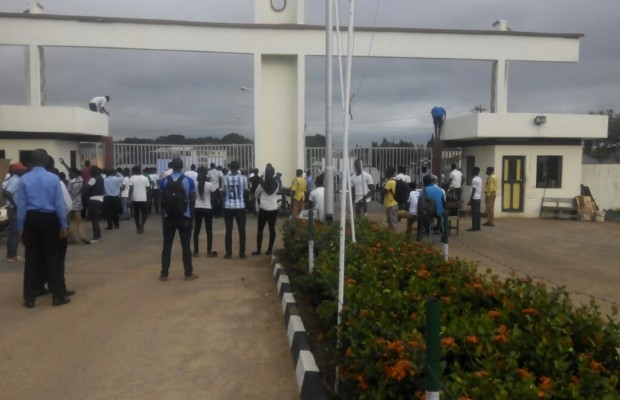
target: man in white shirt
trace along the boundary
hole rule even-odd
[[[449,177],[449,184],[448,191],[453,193],[459,202],[461,201],[463,173],[458,170],[455,164],[451,164],[451,171]]]
[[[90,100],[89,105],[89,109],[94,112],[104,113],[108,115],[109,115],[109,113],[105,107],[110,100],[110,96],[97,96]]]
[[[147,190],[150,186],[150,183],[147,177],[143,175],[140,166],[134,166],[132,170],[132,175],[129,181],[130,192],[129,193],[129,198],[133,208],[136,227],[138,233],[142,234],[144,231],[144,225],[147,219]]]
[[[368,173],[362,170],[361,160],[359,159],[354,162],[355,173],[351,178],[351,186],[354,193],[355,213],[356,217],[360,217],[362,208],[364,211],[364,216],[368,217],[367,205],[371,200],[369,194],[374,190],[374,186],[372,176]]]
[[[314,214],[314,218],[315,218],[323,222],[325,217],[324,208],[324,189],[323,185],[324,181],[324,177],[322,173],[316,179],[315,183],[316,188],[310,192],[309,199],[313,205]]]
[[[472,223],[472,227],[466,231],[481,231],[480,224],[480,208],[481,204],[482,182],[482,178],[479,177],[480,167],[474,167],[473,172],[474,177],[471,182],[472,190],[470,198],[468,205],[471,206]]]
[[[406,233],[409,237],[412,233],[413,223],[417,221],[418,217],[417,216],[417,209],[419,197],[419,191],[415,190],[411,190],[409,197],[409,210],[407,218],[407,226]]]
[[[399,180],[409,184],[411,183],[411,179],[409,175],[406,174],[406,168],[403,166],[399,166],[397,172],[398,172],[395,178],[397,180]]]
[[[195,164],[191,164],[190,171],[186,171],[184,175],[190,178],[194,181],[195,185],[197,185],[198,174],[196,171],[196,166]]]

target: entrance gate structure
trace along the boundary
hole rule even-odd
[[[305,87],[305,56],[324,56],[326,50],[325,27],[304,24],[305,0],[287,0],[281,8],[273,7],[272,0],[254,0],[255,20],[253,24],[195,22],[122,18],[0,13],[0,45],[27,46],[29,105],[10,112],[23,117],[7,126],[0,124],[0,135],[9,132],[17,138],[23,132],[30,133],[29,139],[39,139],[56,134],[55,140],[68,140],[57,133],[79,126],[83,131],[75,114],[67,113],[67,121],[59,121],[60,107],[54,107],[54,113],[43,113],[45,94],[45,77],[43,51],[45,47],[70,47],[252,54],[254,63],[254,116],[256,165],[263,166],[270,161],[282,173],[285,181],[291,180],[295,169],[303,167],[304,159]],[[504,21],[491,31],[401,28],[356,28],[354,56],[360,57],[440,59],[489,61],[493,64],[491,112],[507,114],[507,61],[578,62],[580,34],[555,34],[509,31]],[[46,132],[41,126],[53,126],[56,132]],[[111,151],[112,142],[108,139],[105,151]]]

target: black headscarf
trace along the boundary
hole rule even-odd
[[[267,164],[265,171],[265,176],[261,185],[264,191],[269,195],[271,195],[277,191],[279,186],[274,176],[275,174],[275,169],[271,164]]]

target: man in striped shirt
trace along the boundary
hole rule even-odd
[[[232,161],[230,164],[230,174],[226,176],[224,180],[225,200],[224,208],[225,228],[225,249],[226,253],[224,258],[229,259],[232,257],[232,238],[233,220],[235,218],[239,232],[239,257],[242,259],[246,258],[245,249],[246,234],[245,230],[246,220],[244,194],[248,189],[247,178],[238,172],[240,165],[238,161]]]

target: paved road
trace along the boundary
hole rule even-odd
[[[223,260],[223,219],[215,220],[215,248],[221,254],[218,259],[194,258],[194,268],[200,279],[184,282],[178,237],[173,253],[173,262],[169,282],[159,282],[161,238],[160,218],[156,214],[147,222],[145,235],[136,235],[133,223],[121,222],[121,230],[103,231],[103,242],[89,246],[75,245],[69,247],[66,274],[69,286],[78,291],[69,305],[51,308],[51,296],[40,297],[32,311],[22,307],[22,266],[0,261],[0,374],[2,381],[0,398],[9,400],[50,399],[274,399],[292,400],[298,396],[294,371],[282,318],[282,313],[271,274],[269,256]],[[255,219],[248,219],[248,255],[254,249]]]

